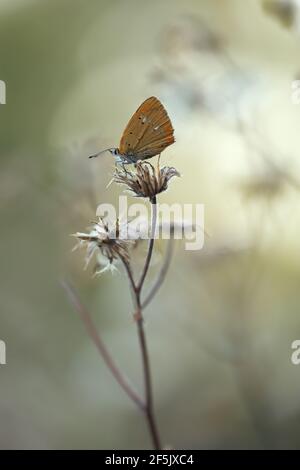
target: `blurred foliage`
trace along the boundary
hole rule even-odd
[[[263,0],[263,5],[266,11],[267,12],[275,16],[279,20],[282,25],[286,27],[290,27],[293,25],[297,8],[294,0]]]

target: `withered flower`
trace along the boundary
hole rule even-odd
[[[116,269],[115,265],[115,261],[122,260],[129,263],[129,250],[131,245],[135,243],[135,240],[123,238],[124,231],[127,227],[122,227],[118,219],[113,223],[106,221],[101,217],[98,218],[91,227],[90,231],[87,233],[78,232],[73,234],[79,241],[79,242],[74,249],[83,245],[87,247],[85,268],[87,267],[94,254],[97,256],[97,260],[95,274],[99,274],[107,270],[112,270]]]
[[[180,176],[179,172],[173,167],[166,167],[160,168],[158,163],[156,170],[153,165],[147,161],[138,161],[135,166],[136,171],[130,171],[125,168],[125,166],[120,167],[116,167],[114,175],[114,180],[116,183],[125,185],[137,197],[143,197],[148,198],[151,200],[158,194],[164,191],[168,188],[168,183],[173,176]]]

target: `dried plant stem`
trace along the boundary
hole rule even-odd
[[[152,213],[151,228],[151,232],[149,242],[147,255],[144,267],[142,272],[141,277],[137,285],[137,288],[139,292],[140,293],[143,287],[144,282],[150,265],[150,263],[152,256],[153,251],[157,219],[157,203],[156,196],[154,196],[151,200]]]
[[[89,312],[81,302],[75,290],[65,281],[61,282],[63,287],[67,293],[73,305],[80,315],[83,322],[90,337],[96,346],[105,363],[121,387],[129,397],[145,415],[148,425],[154,448],[158,450],[162,448],[154,413],[151,374],[148,350],[144,327],[143,312],[144,305],[147,305],[154,295],[165,276],[171,257],[171,251],[169,254],[156,282],[147,297],[143,304],[141,300],[141,294],[150,265],[153,251],[157,222],[157,204],[156,195],[150,199],[152,212],[151,221],[151,227],[147,253],[145,261],[139,281],[135,282],[132,269],[127,258],[119,255],[122,261],[129,279],[134,306],[134,318],[136,322],[140,348],[144,380],[145,398],[141,398],[131,385],[126,377],[116,364],[110,354],[103,342],[97,330]]]
[[[106,365],[120,386],[134,403],[145,413],[145,404],[143,400],[134,389],[125,375],[118,367],[114,361],[102,340],[98,332],[90,314],[86,307],[81,302],[74,288],[64,279],[61,284],[68,296],[72,304],[79,314],[83,322],[90,337],[96,346],[100,354]]]
[[[155,295],[163,283],[171,263],[172,255],[173,255],[174,241],[172,237],[168,242],[164,259],[162,266],[156,279],[154,283],[149,292],[145,298],[142,303],[142,308],[145,309],[152,300]]]
[[[152,212],[151,231],[151,236],[149,240],[147,255],[140,280],[136,285],[134,280],[131,268],[127,261],[123,259],[122,260],[130,282],[132,292],[135,305],[135,310],[134,317],[136,321],[142,360],[144,378],[145,396],[145,413],[153,443],[155,449],[162,449],[157,426],[154,415],[151,374],[149,357],[144,326],[141,298],[141,293],[150,264],[153,251],[154,242],[157,220],[157,207],[156,196],[151,201]]]
[[[144,376],[145,391],[146,407],[146,415],[154,447],[157,450],[161,449],[161,445],[157,426],[154,415],[152,388],[150,365],[145,333],[144,328],[144,322],[143,322],[141,305],[140,304],[137,313],[137,324],[140,347],[142,355],[142,359]]]

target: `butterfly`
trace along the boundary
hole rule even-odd
[[[115,158],[117,163],[128,164],[136,163],[139,160],[145,160],[161,153],[167,147],[175,142],[174,135],[174,130],[171,122],[166,110],[162,104],[157,98],[152,96],[144,101],[132,116],[124,131],[120,141],[119,148],[108,148],[88,157],[93,159],[108,150]]]

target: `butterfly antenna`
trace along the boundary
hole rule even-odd
[[[89,156],[88,158],[95,158],[104,153],[108,151],[110,149],[106,149],[104,150],[103,150],[95,154]]]

